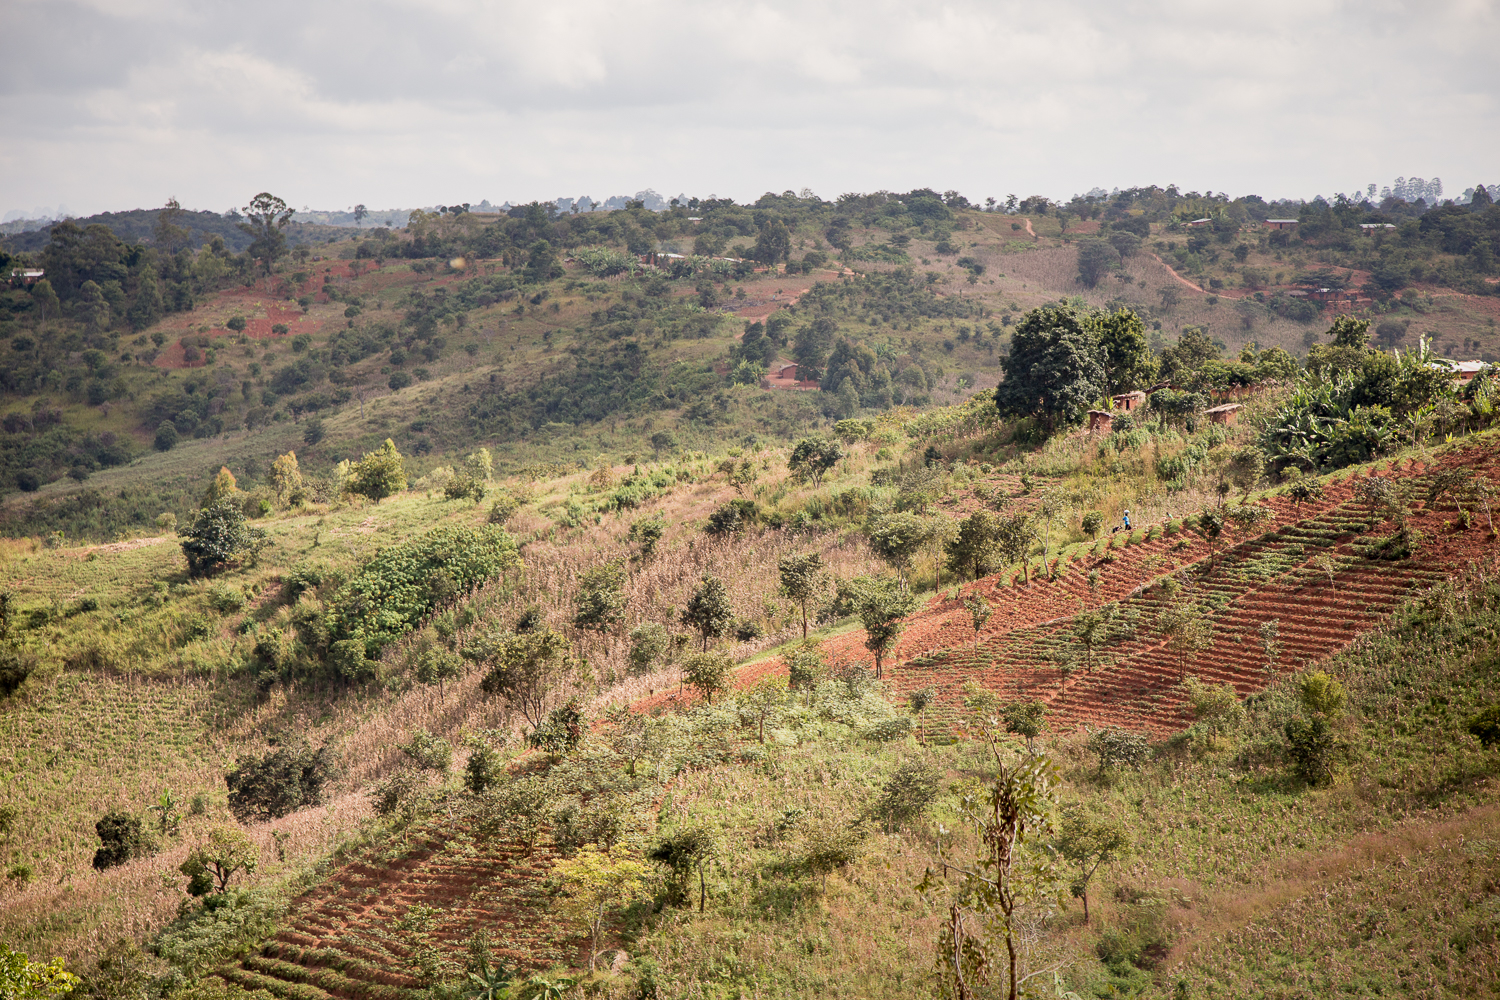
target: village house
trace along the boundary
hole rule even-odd
[[[1147,396],[1142,390],[1118,395],[1112,396],[1112,402],[1115,409],[1130,412],[1145,404]]]
[[[1243,404],[1237,403],[1229,403],[1207,409],[1203,412],[1214,424],[1231,425],[1236,423],[1239,413],[1243,408]]]
[[[1263,226],[1272,229],[1293,229],[1299,224],[1299,220],[1293,219],[1268,219],[1263,221]]]

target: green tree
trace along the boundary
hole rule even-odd
[[[336,775],[335,748],[326,745],[315,750],[305,742],[298,740],[261,756],[250,754],[239,756],[234,768],[225,774],[229,810],[242,824],[287,816],[297,809],[322,804],[326,787]]]
[[[865,646],[875,656],[875,676],[878,680],[882,675],[883,658],[896,644],[905,627],[902,620],[916,609],[917,599],[909,591],[892,581],[878,581],[863,590],[857,599],[857,613],[866,632]]]
[[[140,819],[118,810],[111,810],[94,825],[101,844],[92,858],[92,866],[100,871],[123,864],[146,853],[145,843],[143,839]]]
[[[963,604],[969,613],[972,627],[974,632],[974,648],[976,653],[980,634],[986,623],[992,615],[994,609],[981,593],[976,592],[964,599]]]
[[[870,809],[871,816],[880,822],[887,833],[892,833],[917,819],[928,810],[941,791],[943,772],[927,761],[909,759],[902,762],[883,786],[880,794]]]
[[[284,507],[289,506],[302,489],[302,479],[297,459],[294,451],[290,451],[278,457],[272,464],[268,478],[269,484],[279,503]]]
[[[550,243],[544,240],[538,240],[531,245],[528,251],[528,260],[523,270],[524,279],[530,283],[540,284],[562,276],[566,271]]]
[[[702,650],[706,653],[710,639],[719,639],[728,634],[733,626],[734,612],[726,586],[720,578],[704,575],[698,588],[689,599],[680,617],[681,622],[699,632],[702,640]]]
[[[1124,308],[1102,315],[1098,323],[1098,340],[1103,356],[1106,392],[1112,395],[1147,388],[1155,381],[1160,365],[1150,350],[1143,323],[1133,311]]]
[[[137,282],[136,293],[126,313],[127,318],[133,330],[138,332],[147,328],[161,318],[165,307],[154,268],[148,266],[143,268]]]
[[[656,844],[646,855],[649,860],[666,866],[669,872],[668,889],[669,902],[679,905],[690,900],[687,890],[687,880],[696,874],[699,891],[698,909],[701,914],[706,909],[706,869],[720,853],[720,846],[712,834],[705,828],[695,827],[674,833]]]
[[[1013,330],[1011,352],[1001,361],[1005,377],[995,391],[996,406],[1003,417],[1035,417],[1047,431],[1080,423],[1089,404],[1104,394],[1106,379],[1096,336],[1096,324],[1090,317],[1066,306],[1046,306],[1030,311]]]
[[[344,489],[347,493],[366,497],[376,502],[400,492],[406,488],[407,482],[404,466],[404,460],[392,440],[387,438],[379,451],[368,453],[352,467],[350,478],[346,481]]]
[[[748,716],[756,724],[758,742],[763,745],[765,741],[765,723],[786,702],[788,690],[788,679],[773,675],[764,676],[749,690],[740,695],[738,700],[742,719]]]
[[[948,569],[961,579],[966,574],[976,581],[992,572],[998,554],[997,549],[998,522],[996,517],[988,511],[978,511],[961,521],[955,535],[944,544]]]
[[[575,627],[601,633],[610,632],[625,618],[626,599],[624,591],[625,573],[621,560],[614,560],[586,571],[579,578],[574,598],[575,610],[573,621]]]
[[[682,667],[683,677],[687,684],[696,688],[711,705],[715,695],[726,691],[730,684],[733,667],[733,661],[727,654],[719,650],[707,651],[691,655],[684,660]]]
[[[1180,678],[1185,678],[1188,660],[1195,654],[1212,645],[1214,632],[1212,621],[1196,604],[1188,601],[1171,602],[1159,612],[1155,621],[1155,631],[1165,639],[1168,648],[1178,660]]]
[[[189,878],[188,892],[196,896],[225,892],[230,879],[239,872],[253,873],[258,865],[259,851],[253,841],[241,830],[220,826],[210,831],[206,843],[196,848],[179,867],[179,871]]]
[[[1075,867],[1076,873],[1070,884],[1071,894],[1083,902],[1085,924],[1089,923],[1088,885],[1100,867],[1112,864],[1128,850],[1131,842],[1126,830],[1113,820],[1091,816],[1078,806],[1064,809],[1058,836],[1054,846],[1060,856]]]
[[[13,951],[6,945],[0,943],[0,996],[8,1000],[49,1000],[69,994],[83,981],[67,971],[62,958],[55,958],[46,963],[30,961],[25,953]]]
[[[796,336],[793,349],[793,357],[799,366],[799,378],[820,377],[822,367],[826,362],[833,344],[833,340],[836,327],[833,321],[826,317],[820,317],[799,330]]]
[[[761,227],[751,256],[757,261],[772,266],[789,259],[791,251],[791,235],[786,225],[779,219],[771,219]]]
[[[815,487],[820,486],[822,478],[827,471],[835,467],[844,456],[842,449],[834,442],[820,438],[804,438],[795,445],[787,466],[794,474],[809,479]]]
[[[661,624],[649,622],[635,627],[629,632],[630,650],[628,657],[631,674],[637,676],[649,673],[670,659],[674,648],[673,638],[667,627]]]
[[[188,563],[189,574],[196,577],[212,573],[248,552],[253,552],[266,534],[262,531],[248,526],[241,504],[231,496],[225,496],[199,511],[192,526],[181,534],[181,546]]]
[[[995,549],[1007,565],[1012,565],[1018,562],[1022,563],[1025,581],[1029,584],[1029,569],[1025,563],[1031,546],[1036,538],[1036,531],[1033,519],[1027,514],[1019,513],[999,520],[996,525],[995,536]]]
[[[818,593],[822,587],[824,578],[821,556],[817,552],[804,555],[790,555],[782,558],[778,565],[781,594],[797,604],[801,612],[802,636],[805,641],[808,634],[807,605]]]
[[[875,519],[868,529],[869,542],[872,550],[895,569],[901,582],[905,586],[913,558],[931,536],[931,527],[921,518],[909,512],[893,512]]]
[[[589,969],[593,971],[599,951],[599,938],[605,922],[611,913],[623,908],[643,896],[649,872],[645,864],[620,849],[613,855],[604,853],[594,846],[585,846],[571,858],[559,860],[553,868],[563,891],[560,907],[563,913],[583,923],[590,938]]]
[[[1368,346],[1370,321],[1356,318],[1349,315],[1339,315],[1326,333],[1334,347],[1364,349]]]
[[[1001,706],[999,717],[1006,732],[1020,736],[1024,739],[1028,753],[1035,755],[1035,739],[1040,735],[1048,709],[1046,703],[1039,701],[1028,701],[1024,702],[1012,702]]]
[[[536,729],[543,725],[549,704],[571,667],[567,653],[570,646],[565,636],[553,630],[544,628],[520,633],[493,630],[464,647],[463,654],[466,658],[489,665],[481,684],[483,694],[501,696]]]
[[[158,426],[155,433],[154,444],[156,450],[164,452],[172,449],[178,443],[179,434],[175,425],[171,420],[163,420]]]
[[[1078,269],[1078,279],[1085,287],[1094,288],[1105,275],[1119,264],[1119,254],[1113,247],[1101,240],[1091,239],[1079,242],[1077,263]]]
[[[1025,943],[1020,922],[1025,911],[1059,906],[1064,879],[1047,853],[1032,846],[1048,837],[1056,801],[1056,767],[1043,755],[1010,762],[992,735],[987,737],[995,765],[981,793],[964,797],[959,808],[981,850],[971,861],[944,856],[940,875],[930,867],[917,890],[925,895],[946,894],[948,902],[937,949],[943,978],[957,1000],[974,1000],[996,957],[997,938],[1004,941],[1004,989],[1007,1000],[1017,1000],[1029,976],[1023,967]]]
[[[288,252],[284,231],[294,212],[282,199],[267,192],[263,192],[256,195],[243,210],[246,221],[237,223],[237,228],[251,237],[252,241],[246,252],[253,259],[260,261],[265,274],[269,276],[276,261]]]

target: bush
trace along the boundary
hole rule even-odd
[[[170,450],[178,443],[179,435],[174,423],[169,420],[165,420],[158,427],[155,434],[154,443],[156,450],[164,452]]]
[[[1320,785],[1332,782],[1338,746],[1335,735],[1326,718],[1316,714],[1311,720],[1296,718],[1285,724],[1284,731],[1287,743],[1287,756],[1296,774],[1310,785]]]
[[[583,714],[580,700],[575,696],[564,705],[552,710],[544,722],[527,736],[527,743],[534,748],[559,756],[572,752],[582,742],[586,729],[586,720]]]
[[[887,833],[893,832],[921,816],[937,797],[941,789],[942,772],[931,764],[917,760],[906,760],[883,786],[880,796],[871,808],[871,817],[881,823]]]
[[[416,627],[434,608],[498,574],[521,564],[514,541],[504,528],[490,525],[474,528],[447,525],[381,552],[337,592],[323,622],[330,647],[341,642],[360,642],[364,656],[373,660],[384,646]]]
[[[350,475],[344,487],[347,493],[366,497],[376,502],[404,490],[407,482],[404,466],[404,460],[391,439],[387,439],[379,451],[365,454],[363,458],[350,469]]]
[[[101,871],[123,864],[145,853],[141,819],[117,810],[108,813],[94,825],[102,844],[93,855],[92,866]]]
[[[504,526],[522,506],[522,502],[512,494],[502,491],[498,496],[491,508],[487,523]]]
[[[187,559],[190,576],[201,576],[216,570],[239,557],[243,553],[253,551],[264,537],[264,531],[248,528],[243,508],[233,497],[225,496],[199,511],[192,527],[182,534],[181,547]]]
[[[1500,705],[1495,705],[1487,708],[1472,717],[1469,721],[1466,728],[1468,732],[1476,737],[1487,748],[1500,744]]]
[[[333,749],[326,745],[314,751],[309,745],[300,742],[280,749],[262,757],[242,756],[237,760],[235,769],[226,774],[225,780],[229,790],[228,802],[231,812],[242,822],[276,818],[287,815],[298,808],[320,804],[325,786],[335,775]]]
[[[1114,727],[1109,727],[1089,734],[1086,745],[1088,750],[1098,756],[1101,770],[1114,766],[1140,767],[1150,755],[1150,746],[1146,735]]]
[[[225,584],[218,584],[210,589],[208,598],[210,606],[216,611],[225,614],[237,612],[243,609],[246,603],[246,598],[242,588]]]

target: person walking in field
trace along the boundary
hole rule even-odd
[[[1129,532],[1131,529],[1130,510],[1125,510],[1123,514],[1123,529]]]

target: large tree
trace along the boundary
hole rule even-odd
[[[702,651],[707,652],[709,640],[726,636],[732,627],[734,614],[727,588],[721,579],[713,576],[704,576],[699,587],[687,602],[680,619],[682,623],[698,631],[702,639]]]
[[[807,603],[815,596],[822,585],[823,567],[821,557],[817,552],[805,555],[788,555],[779,561],[780,593],[797,603],[801,610],[803,639],[807,638],[808,630]]]
[[[247,250],[248,256],[260,261],[268,276],[276,261],[287,253],[284,230],[294,212],[282,199],[267,192],[263,192],[256,195],[243,210],[246,221],[237,223],[237,227],[253,239]]]
[[[1143,323],[1133,311],[1124,308],[1100,317],[1098,336],[1105,372],[1106,390],[1110,395],[1148,388],[1155,379],[1160,367],[1148,344]]]
[[[1028,313],[1014,329],[1010,354],[1001,362],[1005,377],[995,391],[996,406],[1003,417],[1034,417],[1048,430],[1080,423],[1089,404],[1105,392],[1106,378],[1096,334],[1097,323],[1087,314],[1066,306],[1043,306]]]

